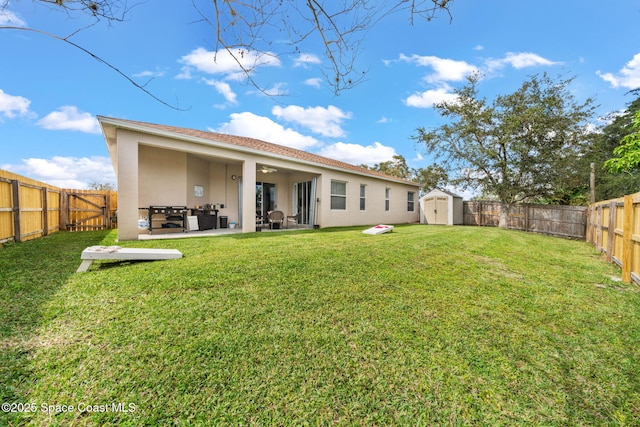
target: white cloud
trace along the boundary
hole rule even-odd
[[[100,126],[96,118],[89,113],[83,112],[79,110],[74,106],[63,106],[56,111],[52,112],[37,122],[38,125],[49,130],[69,130],[95,134],[100,134],[101,132]]]
[[[308,68],[309,64],[320,64],[321,62],[320,58],[316,55],[312,54],[305,54],[301,53],[298,58],[294,59],[294,67],[299,67]]]
[[[94,183],[109,183],[115,186],[116,182],[115,174],[110,159],[107,157],[96,156],[79,158],[73,157],[56,156],[50,159],[35,158],[23,159],[22,164],[16,165],[2,165],[3,169],[9,170],[52,185],[63,188],[82,189],[88,188],[89,184]]]
[[[375,122],[381,124],[385,123],[389,123],[393,121],[393,120],[388,118],[384,116],[383,116],[378,120]]]
[[[213,86],[219,94],[223,96],[227,102],[233,104],[237,104],[237,95],[233,91],[228,83],[222,81],[210,79],[205,79],[206,84]]]
[[[433,83],[449,81],[462,81],[468,76],[478,71],[477,67],[464,61],[458,61],[450,59],[441,58],[434,56],[423,56],[417,55],[407,56],[401,53],[400,60],[418,65],[418,66],[431,67],[436,73],[428,75],[424,78],[428,82]]]
[[[265,89],[262,93],[265,95],[275,97],[280,96],[284,96],[288,95],[288,91],[286,88],[286,83],[276,83],[270,88]]]
[[[345,131],[340,127],[344,120],[352,118],[352,113],[343,111],[339,108],[331,105],[326,108],[322,107],[313,107],[305,108],[298,106],[289,106],[285,107],[275,106],[272,110],[272,114],[281,119],[298,124],[309,129],[315,133],[328,137],[340,137],[345,135]]]
[[[19,96],[13,96],[6,93],[0,89],[0,114],[1,114],[8,118],[14,118],[20,115],[29,115],[29,108],[31,101],[25,97]]]
[[[21,17],[7,9],[3,8],[0,8],[0,25],[7,26],[26,27],[26,22]]]
[[[486,65],[490,71],[500,69],[506,66],[511,66],[516,69],[521,69],[530,67],[559,65],[562,63],[552,61],[542,57],[534,53],[518,53],[508,52],[504,58],[500,59],[492,59],[487,61]]]
[[[394,148],[382,145],[380,142],[374,142],[373,145],[364,146],[356,144],[350,144],[342,142],[338,142],[322,149],[320,155],[355,165],[366,164],[371,166],[375,164],[390,160],[397,154]]]
[[[311,86],[316,88],[320,88],[321,87],[322,79],[320,78],[310,78],[304,81],[304,85]]]
[[[203,48],[197,48],[181,58],[179,62],[185,64],[177,78],[184,79],[188,79],[193,77],[193,71],[197,71],[209,74],[220,74],[225,76],[230,79],[238,79],[244,76],[243,70],[252,71],[258,67],[269,66],[281,66],[280,60],[274,54],[270,53],[247,52],[233,56],[227,50],[209,51]]]
[[[319,145],[319,141],[312,137],[303,135],[289,128],[285,128],[281,125],[272,121],[270,118],[259,116],[249,112],[235,113],[230,115],[231,120],[212,130],[216,132],[224,133],[254,138],[269,142],[303,150],[312,147]]]
[[[621,69],[617,75],[610,73],[602,73],[601,71],[597,71],[597,75],[611,84],[611,86],[615,88],[620,87],[624,87],[630,89],[635,89],[640,87],[640,53],[638,53]]]
[[[148,78],[157,78],[162,77],[166,74],[164,71],[158,70],[153,71],[149,70],[145,70],[145,71],[140,72],[133,75],[134,77],[143,78],[141,77]]]
[[[452,88],[447,85],[443,85],[436,89],[432,89],[419,93],[414,93],[404,100],[406,106],[420,108],[431,108],[436,104],[442,102],[456,102],[458,96],[451,92]]]

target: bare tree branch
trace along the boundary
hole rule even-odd
[[[155,95],[144,87],[150,82],[143,84],[139,84],[123,72],[118,68],[94,53],[70,40],[68,39],[71,36],[63,37],[40,30],[25,27],[7,26],[0,26],[0,29],[5,29],[31,32],[43,35],[60,41],[68,44],[80,50],[114,71],[129,82],[134,86],[161,104],[173,109],[180,111],[188,111],[189,108],[185,109],[172,105]]]
[[[243,56],[252,53],[256,58],[269,57],[278,57],[285,54],[300,53],[303,43],[322,46],[329,64],[323,73],[326,81],[336,94],[355,86],[365,78],[367,71],[356,66],[360,46],[373,26],[389,15],[400,12],[408,12],[410,25],[419,18],[430,21],[442,10],[450,17],[449,6],[452,0],[395,0],[389,1],[353,0],[280,0],[210,0],[214,10],[208,13],[197,6],[192,0],[202,19],[210,25],[214,31],[216,52],[222,49],[232,56],[251,84],[260,89],[252,74],[258,64],[247,64]],[[286,44],[292,49],[287,52],[274,52],[274,37],[265,38],[265,34],[270,28],[285,36]]]
[[[213,44],[215,48],[215,62],[219,52],[225,52],[233,59],[248,83],[267,96],[274,96],[255,77],[257,68],[273,61],[278,61],[282,55],[304,53],[302,49],[311,51],[323,49],[328,64],[322,72],[328,85],[336,95],[362,82],[368,71],[356,65],[360,47],[369,31],[383,18],[396,13],[408,13],[411,26],[418,20],[430,21],[443,11],[451,18],[449,7],[453,0],[210,0],[210,3],[202,0],[192,0],[192,4],[200,15],[200,21],[209,25],[213,30]],[[37,3],[61,10],[73,18],[75,14],[91,15],[98,22],[104,20],[111,22],[123,21],[130,10],[126,0],[32,0]],[[57,36],[42,30],[5,25],[0,28],[37,32],[67,43],[84,52],[115,71],[135,86],[163,104],[178,109],[161,100],[127,76],[119,69],[96,54],[70,40],[76,32],[66,37]],[[10,0],[0,0],[0,10],[7,10]],[[210,10],[205,10],[206,4],[212,5]],[[278,51],[280,46],[288,46],[282,51]]]
[[[187,111],[189,108],[184,109],[170,104],[157,96],[144,87],[150,82],[142,84],[135,81],[117,67],[95,53],[76,43],[71,40],[72,37],[82,31],[100,22],[105,20],[110,23],[115,22],[123,22],[127,14],[131,9],[125,0],[33,0],[36,2],[53,8],[64,13],[71,18],[76,18],[75,14],[90,14],[95,20],[92,24],[77,29],[66,36],[59,36],[46,31],[32,28],[12,25],[0,25],[0,29],[26,31],[35,33],[46,36],[65,43],[83,52],[114,71],[129,82],[135,87],[163,105],[179,111]],[[8,10],[9,0],[0,0],[0,11]]]

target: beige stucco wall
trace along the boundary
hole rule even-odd
[[[320,223],[323,227],[369,225],[384,223],[389,224],[412,223],[419,221],[418,189],[412,186],[378,179],[371,177],[330,171],[323,174],[322,183],[318,190],[319,198]],[[331,180],[347,182],[347,205],[345,210],[331,210]],[[366,197],[365,210],[360,210],[360,184],[366,185]],[[407,195],[409,191],[414,192],[414,212],[407,211]],[[385,188],[390,188],[390,211],[385,210]]]
[[[198,205],[200,206],[209,203],[209,195],[211,187],[209,177],[209,162],[199,157],[189,154],[187,157],[186,171],[187,175],[187,179],[185,192],[186,196],[186,206],[191,207]],[[199,186],[203,188],[203,193],[202,197],[197,197],[195,194],[195,186]]]
[[[118,239],[125,240],[137,239],[139,214],[138,209],[138,196],[139,192],[138,179],[138,151],[137,138],[136,134],[125,130],[117,130],[117,137],[118,141],[114,155],[118,162],[117,178],[118,190]]]
[[[139,176],[138,180],[139,190],[138,207],[156,206],[187,206],[187,153],[151,147],[140,144],[139,149]]]

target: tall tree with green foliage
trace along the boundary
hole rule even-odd
[[[421,184],[421,190],[425,193],[437,188],[441,188],[447,185],[449,181],[449,177],[447,172],[441,165],[434,164],[424,168],[420,168],[413,171],[414,176],[413,180]]]
[[[360,165],[363,167],[380,172],[387,174],[387,175],[409,180],[412,178],[412,174],[411,170],[408,166],[405,157],[397,154],[393,156],[391,160],[385,161],[370,167],[366,165]]]
[[[620,142],[620,145],[613,150],[614,157],[606,161],[604,165],[611,173],[616,173],[629,172],[639,167],[640,165],[640,110],[634,115],[633,132],[624,136]]]
[[[592,117],[594,108],[592,98],[581,103],[577,102],[569,89],[573,78],[554,80],[546,74],[533,76],[522,84],[520,88],[511,94],[499,96],[491,103],[479,96],[478,87],[482,76],[477,74],[469,77],[467,84],[455,91],[456,99],[435,104],[436,111],[450,122],[435,129],[419,128],[414,138],[425,146],[428,153],[434,154],[442,166],[456,174],[452,182],[455,186],[478,189],[484,194],[494,195],[503,205],[499,227],[507,227],[508,214],[512,206],[519,202],[533,201],[553,195],[554,188],[565,186],[569,176],[574,174],[576,164],[586,139],[585,135],[587,122]]]
[[[640,89],[629,92],[637,97],[629,103],[625,111],[612,113],[607,118],[609,123],[602,128],[600,132],[593,134],[592,142],[586,150],[583,161],[582,169],[585,180],[588,179],[589,163],[595,163],[595,200],[604,200],[616,198],[640,191],[640,165],[614,174],[605,164],[608,160],[615,156],[614,151],[628,135],[637,134],[638,129],[634,127],[634,120],[640,112]]]

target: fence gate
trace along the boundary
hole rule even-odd
[[[110,195],[104,192],[87,190],[78,190],[68,191],[62,193],[61,227],[65,227],[69,231],[80,231],[99,230],[111,228],[110,201]]]

